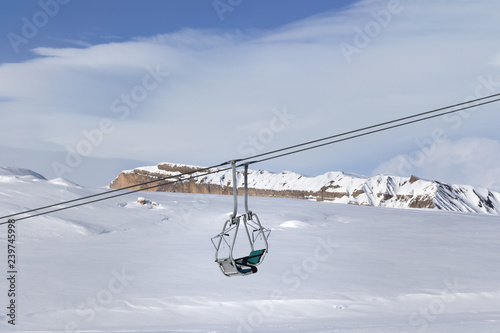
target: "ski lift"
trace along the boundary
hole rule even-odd
[[[268,238],[271,230],[263,228],[257,215],[248,209],[248,164],[244,164],[244,188],[245,214],[238,216],[238,201],[236,169],[236,161],[232,161],[234,210],[231,216],[225,223],[221,232],[211,239],[216,250],[215,259],[223,274],[229,277],[250,275],[257,272],[257,266],[261,264],[268,250]],[[240,229],[246,230],[247,242],[244,236],[238,237]],[[247,255],[234,258],[235,254],[250,253]],[[238,244],[235,252],[235,245],[238,238]]]

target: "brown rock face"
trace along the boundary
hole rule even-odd
[[[319,176],[310,177],[287,171],[276,173],[263,170],[249,170],[248,176],[249,196],[292,198],[358,205],[400,208],[416,208],[437,209],[456,212],[500,214],[500,192],[466,185],[456,185],[422,179],[416,176],[404,177],[385,175],[376,175],[371,177],[341,172],[328,172]],[[233,195],[233,176],[230,168],[214,169],[178,164],[162,163],[156,166],[143,167],[121,173],[109,186],[115,189],[142,190],[166,192],[177,192],[207,194]],[[243,195],[243,177],[241,169],[237,171],[236,178],[239,194]]]
[[[197,183],[195,179],[164,185],[159,185],[170,181],[167,180],[156,183],[153,180],[166,177],[163,175],[150,173],[140,170],[135,170],[131,173],[121,173],[109,186],[114,189],[129,187],[134,185],[149,182],[153,182],[148,184],[127,189],[134,190],[142,190],[162,192],[196,193],[205,194],[233,195],[233,186],[223,186],[215,184],[209,184],[202,182]],[[323,192],[317,193],[310,191],[299,191],[289,190],[277,191],[262,189],[248,188],[248,196],[274,197],[309,199],[316,199],[319,201],[336,198],[348,194],[329,193]],[[197,170],[192,168],[185,168],[174,169],[180,172],[189,172]],[[171,181],[174,182],[180,178],[176,176],[172,176]],[[243,193],[243,188],[239,186],[238,191],[241,196]],[[173,168],[163,169],[161,170],[170,171],[174,171]]]
[[[121,173],[110,185],[111,189],[126,188],[130,190],[142,190],[162,192],[173,192],[229,195],[233,195],[232,179],[222,178],[219,184],[213,182],[209,183],[206,178],[196,178],[178,182],[181,173],[189,173],[188,177],[203,168],[176,164],[162,163],[156,167],[164,173],[138,169]],[[367,194],[364,188],[354,189],[351,193],[347,193],[345,189],[332,181],[324,186],[318,191],[299,190],[279,189],[281,190],[254,188],[249,187],[248,192],[249,196],[272,197],[306,199],[320,201],[330,201],[334,202],[340,200],[345,203],[360,205],[373,205],[370,201],[358,200],[360,196]],[[383,206],[390,205],[389,202],[397,201],[399,206],[415,208],[435,208],[432,196],[391,194],[383,193],[371,193],[379,199],[378,205]],[[412,183],[418,181],[417,177],[412,176],[409,181]],[[243,188],[238,188],[239,194],[243,195]],[[136,184],[144,185],[133,186]]]

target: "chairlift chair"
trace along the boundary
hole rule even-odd
[[[228,220],[224,224],[222,231],[211,239],[216,250],[215,257],[215,261],[219,266],[223,274],[229,277],[250,275],[257,272],[257,266],[261,264],[268,250],[268,238],[271,230],[263,228],[257,215],[248,209],[248,164],[244,164],[244,185],[245,213],[238,216],[238,201],[236,169],[236,161],[232,161],[234,210],[232,214]],[[251,252],[246,256],[235,258],[233,255],[236,241],[240,228],[245,229],[248,241],[246,248]],[[244,247],[238,243],[238,250]]]

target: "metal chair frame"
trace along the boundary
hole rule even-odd
[[[268,251],[268,240],[271,230],[262,227],[261,223],[257,215],[248,209],[248,164],[244,164],[244,193],[245,213],[238,217],[238,189],[236,165],[236,161],[232,160],[232,165],[234,210],[232,214],[224,224],[222,231],[211,239],[216,250],[215,257],[215,262],[217,262],[223,274],[229,277],[250,275],[257,272],[257,267],[263,260]],[[239,230],[242,225],[244,226],[250,247],[251,251],[249,256],[235,259],[233,256],[233,251]],[[220,256],[221,245],[229,247],[228,256]],[[263,240],[264,247],[256,251],[254,246],[257,240]],[[248,262],[249,258],[253,259],[251,264]],[[251,234],[249,228],[253,229]]]

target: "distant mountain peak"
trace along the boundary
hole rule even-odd
[[[46,178],[40,174],[29,169],[13,167],[5,166],[0,166],[0,176],[15,177],[32,177],[36,179],[45,180],[46,180]]]
[[[409,177],[401,177],[386,175],[378,175],[371,177],[342,172],[330,172],[314,177],[309,177],[290,171],[275,173],[264,170],[249,170],[248,178],[249,194],[253,196],[295,198],[349,204],[401,208],[419,208],[438,209],[448,211],[500,214],[500,193],[467,185],[453,185],[435,181],[425,180],[413,175]],[[186,181],[157,187],[150,190],[157,191],[214,194],[232,194],[232,180],[231,169],[204,176],[205,171],[199,173],[195,172],[203,167],[182,164],[166,163],[161,163],[156,166],[142,167],[131,170],[124,171],[110,184],[110,188],[120,188],[136,184],[147,182],[160,177],[171,177],[172,182],[179,175],[186,172],[192,172],[200,177]],[[243,187],[243,177],[241,169],[237,176],[238,189]]]

